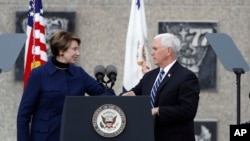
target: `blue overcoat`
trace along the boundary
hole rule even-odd
[[[64,101],[66,96],[84,96],[86,92],[88,95],[95,96],[104,94],[104,90],[98,82],[92,77],[88,74],[80,67],[70,64],[68,69],[64,70],[57,69],[52,62],[52,60],[48,60],[48,62],[42,66],[37,68],[33,69],[30,75],[29,80],[23,93],[21,101],[19,107],[17,117],[17,141],[59,141],[60,133],[61,118],[63,109]]]

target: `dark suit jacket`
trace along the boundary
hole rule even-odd
[[[194,73],[182,66],[177,62],[176,62],[165,76],[158,89],[157,93],[155,106],[158,107],[159,105],[159,114],[155,118],[155,141],[195,141],[194,132],[194,122],[193,120],[196,114],[198,106],[199,96],[199,92],[200,92],[198,79]],[[145,74],[143,78],[140,80],[139,84],[132,89],[136,95],[150,95],[151,90],[155,80],[161,68],[157,68]]]

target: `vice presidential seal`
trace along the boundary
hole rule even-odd
[[[122,133],[126,125],[126,118],[124,113],[121,108],[116,105],[112,104],[105,104],[96,109],[96,110],[93,115],[92,122],[93,127],[96,132],[100,135],[104,137],[109,138],[115,137]]]

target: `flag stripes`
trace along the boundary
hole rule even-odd
[[[27,37],[27,38],[25,46],[25,55],[24,62],[25,60],[24,67],[24,86],[26,85],[29,75],[32,69],[42,65],[43,64],[47,61],[47,52],[45,36],[45,29],[43,13],[42,2],[41,0],[30,0],[29,4],[28,22],[26,31]]]

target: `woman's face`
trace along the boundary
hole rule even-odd
[[[79,47],[79,45],[77,41],[73,40],[72,40],[69,48],[65,51],[64,52],[60,51],[60,54],[62,54],[58,56],[58,58],[59,56],[58,61],[64,63],[69,63],[73,64],[77,62],[76,61],[80,54]]]

